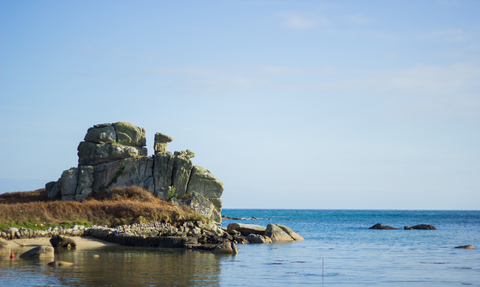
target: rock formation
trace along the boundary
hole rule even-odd
[[[111,188],[134,185],[142,187],[163,200],[168,200],[180,197],[186,199],[181,204],[186,204],[205,217],[221,222],[221,214],[222,202],[220,198],[223,192],[223,183],[214,176],[207,170],[199,166],[194,166],[191,160],[195,154],[189,150],[172,153],[167,151],[167,143],[173,141],[173,138],[161,133],[156,133],[154,144],[155,155],[147,157],[145,130],[126,122],[119,122],[115,123],[95,125],[87,131],[84,140],[78,145],[78,166],[64,171],[58,181],[46,183],[46,192],[51,199],[58,196],[63,200],[74,200],[81,201],[93,193],[94,195],[104,192],[109,192]]]
[[[269,224],[265,227],[257,225],[249,224],[232,223],[227,226],[227,233],[234,236],[242,236],[251,243],[269,243],[282,242],[301,241],[305,239],[299,235],[291,229],[283,225],[277,224]]]

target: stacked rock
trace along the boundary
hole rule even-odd
[[[155,154],[162,153],[166,152],[167,145],[168,143],[173,141],[173,138],[169,136],[162,133],[157,132],[155,135],[154,148]]]
[[[109,192],[113,187],[132,186],[140,186],[163,200],[173,200],[189,206],[205,217],[221,222],[221,211],[222,203],[220,199],[223,192],[223,183],[212,175],[209,171],[198,166],[194,166],[191,160],[196,154],[189,150],[172,153],[167,151],[167,143],[173,141],[173,137],[160,133],[155,133],[154,156],[147,156],[145,129],[125,122],[116,122],[118,123],[96,125],[88,129],[84,139],[78,146],[78,166],[64,171],[58,181],[46,183],[47,194],[50,198],[59,197],[63,200],[75,200],[80,201],[88,197],[91,193],[96,194],[104,192]]]

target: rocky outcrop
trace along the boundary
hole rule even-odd
[[[413,227],[404,226],[404,229],[407,230],[419,229],[422,230],[436,230],[436,229],[433,225],[425,224],[418,224],[420,225],[412,226]]]
[[[300,241],[305,239],[299,235],[288,227],[278,224],[268,224],[266,227],[250,224],[232,223],[227,226],[227,232],[232,235],[239,236],[237,235],[243,236],[251,243],[266,243],[283,242]]]
[[[88,129],[83,141],[78,145],[78,166],[64,171],[58,181],[47,183],[45,187],[49,198],[60,197],[63,201],[72,200],[80,201],[91,195],[108,192],[115,187],[135,185],[146,189],[151,193],[164,200],[177,199],[177,203],[187,205],[205,217],[221,222],[221,214],[222,202],[220,198],[223,192],[223,183],[207,170],[199,166],[194,166],[191,160],[196,154],[189,150],[171,153],[166,151],[167,143],[173,141],[173,137],[160,133],[156,133],[154,145],[155,154],[147,157],[145,130],[126,122],[118,122],[116,123],[95,125]]]
[[[383,229],[396,230],[398,229],[393,227],[387,226],[382,226],[381,223],[378,223],[369,228],[370,229]]]

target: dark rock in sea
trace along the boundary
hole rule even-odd
[[[378,223],[369,228],[370,229],[385,229],[396,230],[398,229],[393,227],[387,226],[382,226],[381,223]]]
[[[464,245],[462,246],[457,246],[454,248],[461,249],[472,249],[476,248],[472,245]]]
[[[404,226],[404,229],[407,230],[419,229],[426,230],[436,230],[436,229],[433,225],[425,224],[418,224],[420,225],[412,226],[413,227]]]
[[[263,243],[261,244],[268,243],[272,243],[272,239],[270,237],[262,236],[264,235],[254,234],[250,234],[247,237],[247,241],[248,239],[249,243]]]
[[[217,245],[213,251],[214,254],[238,254],[238,250],[233,242],[226,242],[218,245]]]

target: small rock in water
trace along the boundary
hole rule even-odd
[[[454,248],[463,249],[472,249],[476,248],[472,245],[464,245],[462,246],[457,246]]]
[[[93,258],[97,258],[101,257],[97,254],[93,255]]]
[[[71,266],[74,264],[70,262],[60,261],[54,261],[47,264],[47,265],[51,267],[66,267]]]

